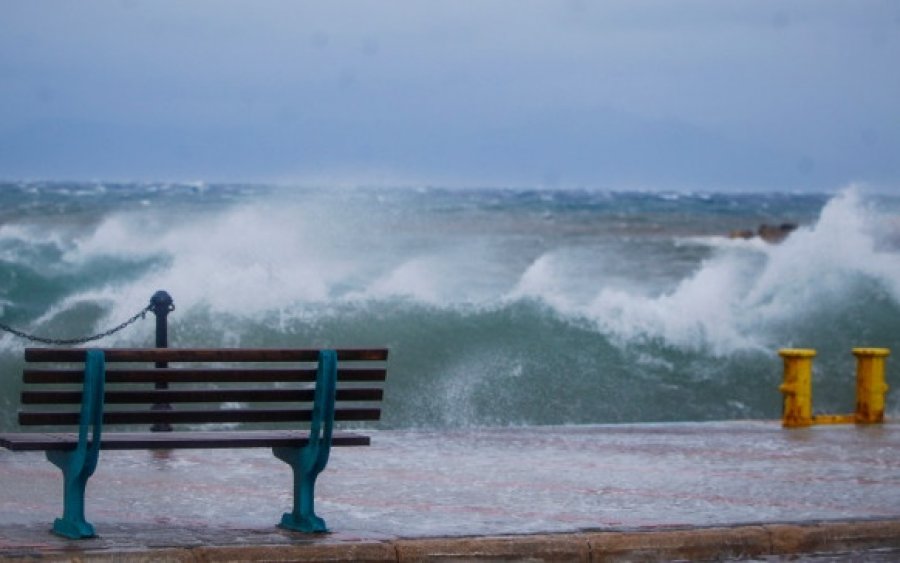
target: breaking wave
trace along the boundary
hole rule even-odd
[[[67,191],[42,186],[22,193],[18,205],[38,210],[0,223],[0,305],[3,321],[43,335],[66,337],[104,329],[134,314],[157,288],[169,290],[177,306],[169,321],[173,346],[339,346],[386,345],[392,348],[384,425],[393,427],[579,423],[779,417],[780,347],[816,347],[816,407],[833,412],[852,410],[852,346],[900,347],[900,226],[897,201],[880,199],[853,187],[830,198],[797,195],[641,194],[416,190],[283,190],[246,187],[128,185]],[[780,209],[791,209],[801,226],[780,245],[725,238],[725,225],[771,217]],[[5,425],[11,425],[19,385],[9,376],[21,367],[22,341],[5,334],[0,341]],[[109,345],[151,345],[151,322],[141,322],[103,342]],[[898,412],[898,399],[889,399],[888,412]],[[67,220],[48,220],[54,209]]]

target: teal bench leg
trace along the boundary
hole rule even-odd
[[[327,527],[324,520],[314,513],[314,492],[316,479],[327,463],[330,453],[334,415],[337,366],[336,352],[329,350],[324,350],[320,352],[309,441],[305,447],[279,447],[273,448],[274,455],[291,466],[293,473],[294,490],[293,511],[283,515],[279,526],[286,529],[304,532],[328,532]]]
[[[105,362],[103,352],[98,350],[87,350],[79,428],[79,442],[76,448],[70,451],[58,450],[47,450],[47,459],[62,470],[64,482],[64,505],[63,516],[54,521],[53,532],[66,538],[75,539],[89,538],[96,535],[93,526],[85,520],[84,511],[85,490],[88,479],[94,472],[98,463],[102,425],[105,369]],[[92,434],[90,444],[87,439],[88,430],[92,425]]]
[[[63,516],[55,520],[53,527],[53,532],[64,537],[75,539],[89,538],[96,535],[93,526],[85,520],[84,511],[85,488],[91,473],[84,470],[84,453],[77,451],[47,451],[46,455],[51,462],[62,470],[64,481],[64,503]]]
[[[306,448],[279,447],[273,449],[275,456],[291,466],[293,473],[294,495],[293,508],[291,512],[284,513],[279,526],[291,530],[305,532],[328,532],[325,521],[314,513],[314,496],[315,482],[319,472],[315,471],[307,461],[309,457]]]

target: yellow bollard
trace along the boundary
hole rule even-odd
[[[783,427],[802,427],[809,426],[813,423],[812,414],[812,391],[811,387],[812,371],[812,360],[816,354],[815,350],[809,349],[780,349],[779,354],[784,360],[784,383],[778,388],[784,395],[783,418]]]
[[[885,381],[885,358],[890,354],[890,350],[885,348],[854,348],[853,353],[857,359],[857,392],[855,422],[864,424],[875,423],[882,423],[884,418],[885,395],[889,388]]]

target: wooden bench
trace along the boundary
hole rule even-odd
[[[45,451],[48,459],[62,470],[64,483],[64,512],[54,524],[53,531],[70,539],[95,536],[94,528],[84,518],[84,495],[86,483],[96,467],[100,450],[272,447],[275,456],[292,466],[294,478],[293,511],[283,515],[280,527],[307,532],[325,532],[325,522],[314,513],[314,488],[316,478],[326,465],[331,446],[366,446],[370,442],[368,435],[333,431],[333,421],[374,421],[380,418],[388,350],[380,349],[313,350],[309,349],[118,349],[26,348],[19,425],[45,427],[46,431],[0,433],[0,445],[13,451]],[[173,431],[149,432],[149,425],[170,425]]]

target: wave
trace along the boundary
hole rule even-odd
[[[50,226],[41,221],[0,225],[0,257],[5,273],[0,285],[4,319],[45,335],[69,337],[104,329],[132,316],[158,288],[171,292],[177,308],[170,318],[172,345],[198,346],[388,345],[392,350],[385,425],[394,427],[565,423],[779,417],[780,347],[817,347],[816,405],[831,412],[852,410],[852,346],[898,347],[900,310],[900,240],[896,210],[852,187],[833,196],[779,246],[718,236],[726,223],[759,215],[729,215],[734,206],[723,196],[630,199],[618,208],[615,196],[450,193],[233,191],[218,201],[215,187],[175,192],[183,199],[163,208],[146,187],[136,186],[120,206],[99,208],[82,221]],[[139,323],[103,342],[109,345],[150,345],[153,323]],[[20,364],[22,342],[6,335],[0,339],[0,361],[6,374]],[[13,404],[16,385],[6,385],[1,396]],[[741,197],[735,203],[748,208],[758,200]],[[898,412],[898,398],[889,398],[888,412]],[[759,210],[772,202],[760,196]],[[80,198],[104,196],[89,191]]]
[[[572,299],[563,284],[572,273],[558,263],[558,253],[543,254],[528,267],[511,295],[513,299],[526,296],[541,300],[565,316],[582,317],[593,323],[598,330],[623,342],[654,339],[675,347],[706,350],[721,356],[743,350],[759,350],[773,347],[773,334],[783,337],[783,328],[822,313],[823,309],[843,310],[847,302],[865,299],[884,301],[895,307],[900,301],[900,257],[897,244],[884,244],[891,239],[890,220],[864,204],[857,189],[846,190],[827,203],[816,223],[801,228],[782,244],[771,245],[758,240],[740,240],[721,237],[690,237],[679,242],[684,246],[701,245],[715,249],[710,257],[701,261],[693,272],[678,282],[673,290],[654,295],[640,289],[640,280],[632,280],[629,287],[601,286],[589,300]],[[802,334],[789,339],[799,343]]]

